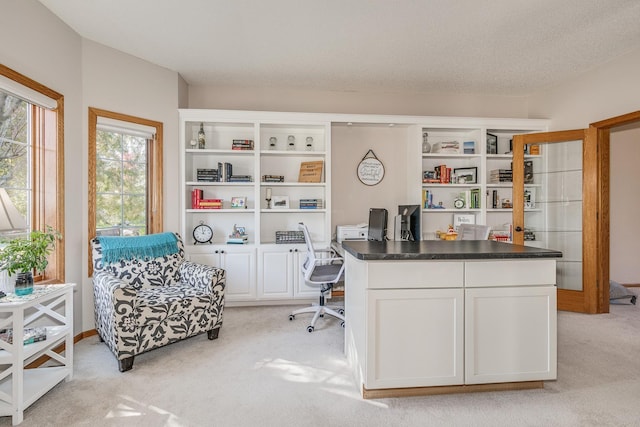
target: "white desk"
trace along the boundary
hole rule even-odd
[[[73,291],[74,284],[35,286],[33,294],[22,296],[10,294],[0,300],[0,329],[13,329],[14,333],[12,344],[0,339],[0,365],[7,366],[0,374],[0,416],[12,416],[12,425],[19,425],[23,420],[23,413],[28,407],[62,380],[71,381],[73,373]],[[24,328],[46,327],[48,337],[43,341],[23,345]],[[24,366],[44,355],[49,356],[56,366],[45,366],[25,370]],[[52,350],[60,344],[65,344],[65,350],[61,355]]]

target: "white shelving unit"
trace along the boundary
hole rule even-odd
[[[32,294],[20,297],[10,294],[0,301],[0,329],[10,329],[14,331],[12,344],[0,339],[0,364],[3,368],[0,374],[0,416],[12,416],[12,425],[19,425],[23,420],[23,412],[32,404],[62,380],[71,381],[73,374],[73,284],[36,286]],[[42,341],[23,345],[24,337],[24,328],[46,327],[47,338]],[[24,367],[43,355],[49,356],[53,362],[33,369],[24,370]],[[63,343],[66,347],[62,355],[52,350]]]
[[[331,153],[330,148],[331,130],[329,121],[303,114],[207,110],[180,110],[180,125],[182,178],[181,221],[187,256],[195,261],[227,269],[227,301],[233,303],[288,301],[318,297],[316,289],[313,293],[299,282],[299,265],[306,250],[304,245],[276,244],[276,231],[297,231],[299,221],[308,225],[313,242],[320,247],[329,247],[331,236]],[[218,163],[232,163],[233,175],[250,175],[252,182],[202,182],[197,180],[197,169],[218,169]],[[301,162],[323,161],[322,182],[298,182]],[[195,188],[202,189],[204,198],[223,199],[222,209],[193,209],[191,205],[191,191]],[[212,245],[194,245],[192,231],[201,221],[214,229]],[[244,227],[249,237],[247,245],[226,244],[226,239],[235,225]],[[266,197],[268,188],[273,196],[288,197],[288,209],[279,209],[267,205]],[[253,140],[253,150],[231,150],[232,140]],[[321,199],[322,207],[315,209],[300,209],[300,199]],[[205,149],[192,148],[191,140],[197,140],[201,123],[205,134]],[[246,209],[230,208],[231,197],[246,197]],[[263,175],[284,176],[284,182],[262,182]],[[290,138],[295,139],[294,146],[289,146]]]
[[[181,109],[180,113],[181,172],[181,232],[185,240],[187,257],[210,265],[225,266],[228,273],[227,288],[228,302],[248,304],[265,302],[272,303],[314,298],[315,290],[307,289],[298,276],[300,260],[305,258],[303,245],[275,244],[276,231],[295,231],[302,220],[309,228],[312,239],[319,248],[329,248],[331,239],[332,193],[332,128],[351,125],[387,132],[390,122],[398,129],[406,129],[406,162],[394,166],[406,172],[403,187],[397,189],[409,203],[421,204],[423,189],[433,191],[436,204],[442,202],[442,209],[421,209],[421,238],[435,238],[435,230],[446,230],[456,213],[473,215],[476,222],[500,228],[512,222],[512,209],[493,209],[488,198],[492,190],[498,190],[502,199],[512,196],[512,183],[492,184],[489,179],[491,169],[510,168],[509,140],[516,134],[548,130],[546,120],[327,114]],[[452,168],[476,168],[476,183],[451,184],[421,183],[422,172],[442,163]],[[232,163],[234,174],[251,175],[252,182],[197,182],[197,169],[215,169],[223,162]],[[297,182],[301,162],[324,161],[323,179],[317,183]],[[191,209],[191,191],[194,187],[202,189],[205,197],[223,199],[222,209]],[[425,131],[432,146],[439,142],[458,141],[461,149],[455,153],[422,153],[422,135]],[[212,245],[193,245],[192,229],[201,222],[214,228]],[[472,189],[480,189],[479,208],[455,208],[453,202],[458,195]],[[226,239],[234,225],[244,227],[249,236],[248,245],[226,245]],[[274,209],[266,203],[267,188],[275,196],[288,197],[289,209]],[[323,199],[322,209],[300,209],[301,198]],[[253,140],[253,150],[236,151],[231,149],[233,139]],[[497,137],[497,154],[486,154],[487,132]],[[201,123],[205,134],[205,149],[195,148],[191,141],[197,140]],[[246,209],[231,209],[231,197],[246,197]],[[529,225],[544,220],[544,213],[537,207],[525,213],[538,215],[537,219],[526,218]],[[285,182],[262,182],[262,175],[283,175]],[[474,152],[464,154],[464,142],[473,141]],[[538,200],[545,188],[534,181]],[[290,136],[296,140],[292,150],[287,144]],[[306,146],[307,138],[312,138],[311,148]]]
[[[446,153],[423,153],[421,157],[421,172],[434,170],[435,166],[444,165],[451,169],[452,173],[461,168],[476,168],[477,174],[475,183],[422,183],[422,192],[427,191],[432,194],[432,205],[426,206],[422,196],[422,233],[424,239],[437,239],[436,231],[446,231],[449,225],[453,224],[453,214],[466,214],[473,215],[476,223],[489,225],[496,230],[508,229],[508,225],[512,223],[513,210],[507,203],[513,201],[513,182],[491,182],[491,171],[498,169],[511,169],[512,158],[510,142],[515,134],[545,131],[546,126],[539,123],[506,119],[499,120],[479,119],[467,119],[475,123],[465,124],[465,119],[459,117],[457,125],[446,127],[421,126],[420,139],[415,146],[422,147],[422,134],[427,133],[429,144],[433,147],[442,142],[455,141],[459,143],[459,151]],[[543,155],[526,155],[525,160],[534,161],[534,183],[526,184],[524,188],[533,188],[535,194],[534,205],[539,207],[526,208],[527,223],[535,226],[536,221],[544,221],[544,213],[537,202],[543,192],[543,187],[536,179],[535,171],[540,170]],[[468,200],[463,207],[454,207],[454,200],[472,189],[478,189],[480,194],[479,207],[469,207]],[[496,153],[487,154],[487,133],[497,137]],[[463,153],[464,145],[466,141],[473,142],[474,153]],[[498,201],[497,206],[493,207],[493,194],[495,190]],[[540,242],[534,244],[539,247]]]

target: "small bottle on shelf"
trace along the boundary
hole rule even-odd
[[[203,127],[203,122],[202,124],[201,122],[200,127],[198,134],[198,148],[200,149],[204,149],[205,147],[205,133]]]

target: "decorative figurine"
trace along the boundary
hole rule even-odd
[[[310,136],[306,138],[306,142],[305,149],[307,151],[313,151],[313,137]]]
[[[269,150],[276,150],[277,138],[272,136],[272,137],[269,138]]]

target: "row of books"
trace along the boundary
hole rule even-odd
[[[513,175],[511,169],[495,169],[490,171],[489,179],[491,183],[512,182]]]
[[[282,175],[263,175],[262,178],[262,182],[284,182],[284,176]]]
[[[300,209],[320,209],[324,206],[323,205],[322,199],[319,199],[316,198],[312,199],[300,199],[300,203],[299,205]]]
[[[441,183],[443,184],[451,182],[451,176],[452,168],[448,167],[445,165],[436,165],[433,171],[423,171],[423,176],[422,183]]]
[[[232,150],[253,150],[254,148],[254,141],[250,140],[234,139],[232,142]]]

